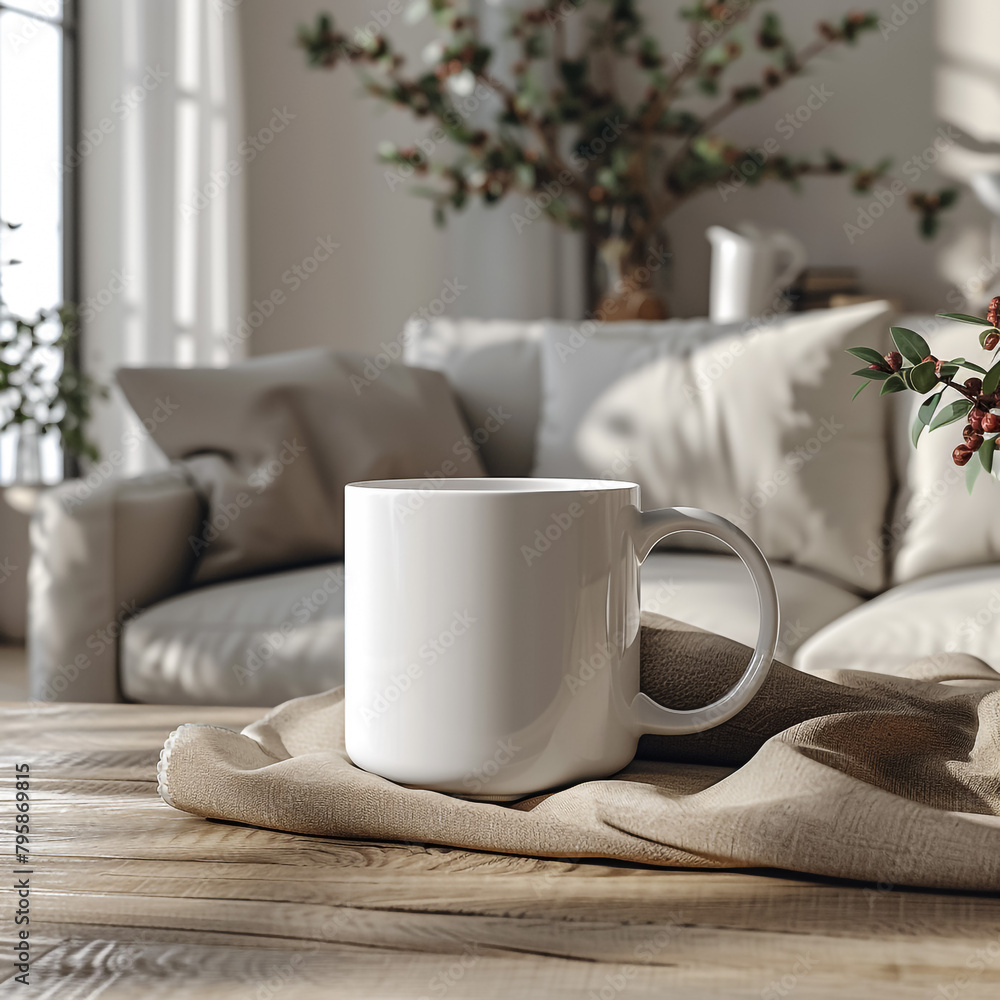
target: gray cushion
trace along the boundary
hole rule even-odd
[[[829,625],[803,644],[795,660],[794,666],[807,672],[835,669],[853,669],[900,674],[915,660],[930,656],[958,652],[977,656],[995,668],[1000,668],[1000,564],[939,573],[896,587]]]
[[[535,437],[540,405],[539,346],[545,323],[504,320],[448,319],[443,317],[431,320],[412,319],[405,327],[403,334],[406,363],[443,371],[456,395],[489,476],[522,477],[530,475],[534,458]]]
[[[205,583],[261,571],[339,558],[343,551],[343,496],[346,483],[371,479],[480,476],[483,471],[476,452],[464,446],[467,431],[443,374],[326,348],[271,355],[225,368],[161,368],[121,369],[117,378],[138,417],[147,419],[152,438],[170,459],[183,460],[209,507],[201,532],[189,542],[200,556],[194,580]],[[147,418],[159,399],[163,419]]]
[[[332,564],[200,588],[154,606],[127,624],[123,638],[121,680],[124,695],[135,701],[178,704],[272,705],[292,697],[318,692],[343,683],[343,566]],[[757,604],[749,577],[739,560],[726,556],[656,553],[643,566],[642,608],[682,619],[751,645],[756,637]],[[860,604],[860,599],[831,583],[796,568],[773,566],[783,623],[779,656],[788,659],[805,636]]]
[[[292,697],[319,692],[343,682],[343,564],[335,563],[256,577],[199,588],[154,605],[127,624],[123,633],[120,665],[122,691],[126,699],[148,703],[270,706]]]
[[[758,619],[756,598],[750,575],[735,556],[676,552],[655,552],[643,563],[641,603],[642,609],[687,622],[751,646],[755,645]],[[863,603],[861,598],[828,579],[790,565],[772,562],[771,567],[779,600],[780,622],[779,642],[776,655],[783,662],[790,662],[799,646],[813,634]]]

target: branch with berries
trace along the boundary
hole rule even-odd
[[[897,349],[884,355],[871,348],[860,347],[848,349],[847,353],[869,364],[853,374],[865,379],[855,392],[854,399],[871,383],[881,383],[880,395],[909,391],[930,394],[919,406],[911,431],[912,443],[916,447],[925,429],[932,431],[964,419],[963,442],[955,447],[951,457],[957,466],[967,466],[966,481],[970,493],[981,469],[1000,478],[1000,463],[993,464],[1000,434],[1000,361],[996,360],[1000,343],[1000,299],[1000,295],[991,301],[986,318],[960,313],[939,313],[938,317],[981,327],[979,342],[981,349],[992,353],[989,369],[962,357],[946,360],[935,357],[924,339],[917,332],[901,327],[891,327],[890,332]],[[955,390],[960,397],[940,407],[947,389]],[[963,369],[977,373],[960,382],[956,381]]]
[[[431,15],[441,36],[423,50],[426,66],[413,71],[385,34],[343,33],[326,13],[298,32],[310,65],[330,69],[347,62],[357,72],[366,93],[389,105],[406,109],[451,141],[382,147],[382,160],[427,178],[415,191],[432,199],[437,222],[476,199],[492,205],[512,191],[527,197],[557,224],[584,231],[595,245],[612,236],[640,248],[682,203],[732,177],[748,176],[751,184],[774,179],[797,187],[805,176],[846,175],[859,193],[886,177],[889,160],[869,167],[829,152],[817,157],[774,156],[746,174],[737,173],[756,150],[730,141],[717,131],[726,120],[802,74],[813,61],[837,46],[852,46],[879,26],[872,13],[850,13],[835,21],[821,21],[805,45],[792,44],[775,12],[762,12],[755,26],[746,25],[766,0],[694,0],[680,12],[690,27],[685,37],[667,40],[651,33],[635,0],[547,0],[509,11],[508,41],[516,53],[507,73],[495,68],[496,52],[482,41],[466,0],[412,0],[401,16],[407,23]],[[914,192],[909,199],[925,236],[934,233],[940,213],[955,201],[956,191],[945,189],[936,193]],[[725,84],[744,54],[755,47],[768,61],[761,73]],[[706,113],[684,106],[689,98],[720,97],[720,103]],[[567,32],[567,20],[593,14],[582,32]],[[645,87],[637,102],[626,97],[636,76]],[[581,39],[572,53],[566,53],[569,34]],[[495,109],[486,116],[487,101],[469,101],[482,92]]]

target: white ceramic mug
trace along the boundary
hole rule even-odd
[[[738,713],[761,687],[770,667],[778,636],[778,605],[773,580],[763,554],[746,534],[721,517],[691,507],[641,512],[638,485],[604,480],[482,479],[371,481],[345,487],[346,749],[354,764],[400,783],[456,793],[493,796],[522,795],[582,779],[610,775],[630,763],[640,734],[684,734],[711,728]],[[760,615],[759,636],[746,673],[728,693],[706,707],[681,711],[658,704],[639,691],[639,565],[662,537],[680,531],[701,531],[722,540],[744,561],[754,580]]]

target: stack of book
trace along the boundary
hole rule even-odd
[[[861,293],[857,269],[849,267],[811,267],[804,270],[789,289],[787,293],[794,311],[801,311],[831,307],[833,298],[838,296],[838,305],[844,302],[843,296],[859,296]]]

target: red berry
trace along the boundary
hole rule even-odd
[[[1000,319],[1000,296],[993,298],[989,306],[987,316],[987,320],[993,327],[997,326],[998,319]]]
[[[973,451],[977,451],[984,441],[983,435],[975,429],[971,422],[963,428],[963,438],[966,445]]]
[[[993,350],[1000,342],[1000,334],[995,333],[991,333],[984,339],[984,348],[988,351]]]
[[[954,463],[959,466],[964,466],[971,459],[973,452],[967,445],[959,445],[954,450],[952,455]]]
[[[900,353],[896,351],[893,351],[885,355],[885,360],[888,365],[890,370],[894,372],[899,371],[902,366],[903,359]]]
[[[970,412],[968,416],[969,423],[974,431],[981,431],[983,422],[984,411],[975,406]]]
[[[991,412],[984,414],[982,422],[982,431],[985,433],[995,433],[1000,431],[1000,416]]]
[[[876,363],[872,363],[867,366],[870,370],[882,371],[886,371],[886,366],[882,364]]]
[[[964,383],[965,388],[971,393],[978,396],[981,392],[982,386],[982,380],[976,377],[973,377],[966,380]]]

